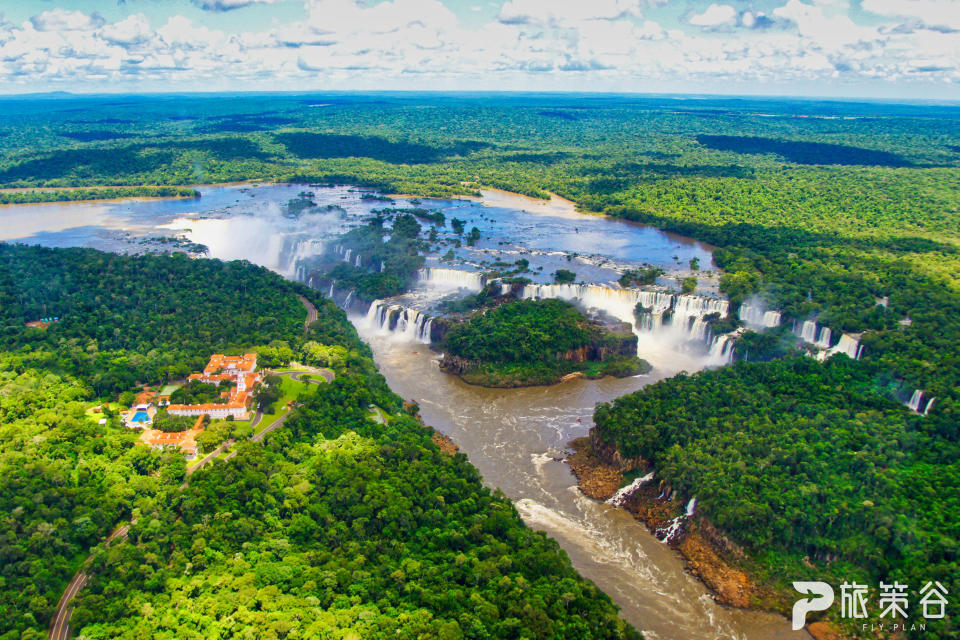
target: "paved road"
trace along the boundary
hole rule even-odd
[[[67,640],[70,636],[70,627],[69,623],[73,612],[73,600],[85,585],[88,578],[86,570],[92,559],[92,553],[85,561],[82,567],[68,585],[60,601],[51,625],[49,636],[50,640]],[[125,539],[129,530],[129,525],[122,525],[112,532],[104,541],[108,545],[118,539]]]
[[[301,302],[306,308],[308,313],[307,318],[304,324],[304,331],[307,331],[310,325],[311,324],[318,319],[318,312],[315,306],[307,299],[301,295],[297,295]]]
[[[318,375],[324,378],[327,383],[331,382],[335,379],[335,374],[332,370],[323,368],[310,368],[310,370],[285,372],[277,375],[287,376],[291,377],[293,380],[310,383],[319,384],[318,380],[308,378],[304,379],[303,375]]]

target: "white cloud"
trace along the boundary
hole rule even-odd
[[[687,21],[693,25],[703,27],[709,27],[730,26],[734,25],[737,21],[738,12],[731,5],[714,3],[709,5],[704,12],[691,16]]]
[[[119,22],[103,27],[99,33],[102,38],[111,43],[122,45],[128,45],[137,44],[145,42],[150,38],[152,34],[149,23],[143,14],[134,14]]]
[[[960,29],[960,3],[956,0],[862,0],[862,9],[879,15],[890,17],[913,18],[926,25],[947,27],[951,29]]]
[[[177,87],[272,88],[309,88],[360,79],[367,86],[413,86],[543,88],[540,79],[554,87],[656,88],[659,80],[712,83],[725,89],[734,82],[830,81],[834,76],[853,81],[921,78],[930,83],[960,82],[960,33],[928,28],[927,6],[943,0],[863,0],[864,8],[876,14],[869,22],[851,10],[849,0],[784,0],[768,15],[758,11],[738,11],[735,3],[701,1],[687,21],[679,20],[672,6],[658,13],[658,0],[596,0],[592,2],[510,0],[486,24],[464,24],[439,0],[307,0],[305,18],[273,23],[246,31],[218,30],[176,14],[155,26],[139,13],[107,25],[100,15],[53,9],[19,25],[0,24],[0,82],[84,87],[97,77],[108,87],[155,82]],[[210,7],[239,6],[245,0],[211,0]]]
[[[38,15],[30,18],[30,22],[37,31],[75,31],[92,30],[98,28],[104,24],[105,20],[96,12],[88,14],[80,11],[74,11],[57,8],[45,11]]]
[[[806,4],[800,0],[789,0],[785,6],[774,9],[773,15],[796,23],[799,33],[821,47],[833,48],[848,44],[876,39],[879,35],[876,29],[857,25],[846,13],[835,11],[828,14],[822,6]]]
[[[593,0],[587,1],[577,0],[573,1],[553,0],[510,0],[502,6],[498,16],[499,21],[506,24],[531,24],[551,26],[565,26],[581,22],[595,20],[614,20],[629,17],[638,17],[642,16],[640,0]]]

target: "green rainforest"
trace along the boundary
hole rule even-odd
[[[729,332],[744,301],[782,311],[781,327],[740,336],[732,365],[663,380],[596,408],[596,436],[625,457],[642,459],[678,502],[697,497],[698,516],[739,550],[735,563],[759,583],[793,599],[792,579],[866,582],[874,600],[879,582],[904,582],[914,603],[924,582],[937,581],[949,589],[947,616],[908,636],[944,640],[960,632],[960,106],[776,99],[567,94],[331,93],[0,99],[0,203],[144,197],[192,198],[200,185],[245,181],[362,186],[389,195],[456,198],[494,187],[538,198],[562,195],[581,209],[689,236],[712,246],[720,291],[730,302]],[[0,639],[44,637],[63,589],[91,552],[88,584],[78,598],[73,625],[84,638],[637,638],[607,596],[575,572],[556,542],[525,527],[507,498],[485,488],[465,456],[442,453],[412,407],[391,392],[343,312],[319,293],[248,263],[0,245]],[[291,361],[333,369],[334,381],[296,387],[290,417],[261,444],[238,438],[237,455],[187,475],[183,456],[140,447],[108,407],[104,425],[87,412],[145,384],[160,385],[202,368],[210,354],[250,351],[277,367]],[[496,364],[494,375],[552,381],[570,369],[560,355],[598,340],[570,305],[510,302],[450,330],[442,348],[464,359]],[[367,302],[406,291],[424,263],[422,236],[448,222],[428,209],[400,209],[347,233],[342,244],[385,265],[377,274],[343,262],[329,276]],[[792,326],[807,320],[860,338],[859,360],[840,354],[821,362],[801,354]],[[128,539],[106,546],[102,540],[121,523],[129,523]],[[625,283],[654,282],[659,271],[624,273]],[[304,331],[305,310],[299,296],[316,306],[320,317]],[[919,389],[926,410],[910,411],[905,403]],[[43,316],[60,318],[44,329],[24,325]],[[470,243],[460,219],[450,225]]]
[[[487,489],[464,456],[443,454],[431,440],[432,431],[408,413],[375,369],[369,352],[339,309],[303,287],[249,263],[186,259],[182,256],[129,257],[76,249],[62,250],[0,245],[3,345],[0,375],[0,512],[0,638],[43,638],[61,593],[90,551],[89,580],[79,597],[72,625],[84,638],[245,637],[252,628],[259,638],[355,637],[360,638],[640,638],[638,633],[619,619],[610,598],[579,577],[555,542],[523,525],[509,500]],[[202,366],[212,351],[239,353],[250,351],[334,368],[337,379],[302,392],[293,416],[263,444],[241,442],[236,456],[198,471],[185,483],[185,457],[136,445],[137,435],[110,417],[101,425],[88,408],[140,383],[165,380]],[[64,318],[45,329],[24,328],[23,320],[41,309]],[[129,523],[127,540],[107,546],[101,540],[120,524]],[[319,317],[304,331],[306,312],[297,293],[315,301]],[[371,406],[386,419],[371,420]]]

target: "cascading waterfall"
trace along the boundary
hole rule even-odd
[[[628,485],[619,489],[611,498],[606,501],[610,505],[618,507],[622,506],[625,502],[639,487],[653,479],[655,472],[652,471],[644,476],[636,478]]]
[[[431,331],[433,318],[427,314],[399,304],[392,304],[379,300],[374,300],[371,304],[365,318],[366,324],[372,329],[382,333],[388,333],[400,339],[427,344],[431,343]]]
[[[816,346],[827,350],[830,346],[831,334],[831,329],[828,327],[822,327],[820,331],[819,336],[816,342]]]
[[[355,259],[354,266],[356,267],[360,267],[362,266],[361,255],[357,254]]]
[[[653,315],[661,315],[671,309],[676,317],[686,319],[693,317],[701,318],[712,313],[717,313],[722,317],[726,317],[729,303],[725,300],[689,295],[681,295],[660,291],[648,291],[636,289],[616,288],[595,284],[527,284],[522,287],[521,297],[529,299],[551,299],[556,298],[578,303],[585,307],[600,309],[625,322],[635,324],[635,310],[638,304]]]
[[[426,284],[450,288],[463,289],[479,292],[486,286],[485,278],[479,273],[456,269],[433,267],[428,267],[418,270],[418,280]]]
[[[843,353],[852,359],[859,360],[862,350],[862,346],[857,338],[844,333],[836,345],[828,351],[828,355],[833,355],[837,353]]]
[[[327,297],[331,300],[333,300],[334,296],[334,285],[335,284],[331,283]]]
[[[817,325],[814,321],[808,320],[803,323],[801,330],[800,336],[806,343],[815,343]]]
[[[657,530],[656,535],[662,542],[669,543],[673,541],[678,534],[684,521],[694,514],[696,503],[696,498],[694,497],[687,503],[684,514],[682,514],[673,519],[667,526]]]
[[[711,361],[721,364],[726,364],[731,362],[733,357],[733,346],[736,342],[727,334],[721,334],[713,339],[710,348],[709,357]]]
[[[922,391],[918,389],[913,392],[912,396],[907,405],[911,410],[915,412],[919,412],[920,404],[922,400],[923,395]]]
[[[639,338],[655,333],[660,337],[668,337],[670,342],[678,344],[685,342],[702,342],[709,351],[720,337],[708,341],[709,329],[705,317],[714,313],[726,318],[729,304],[727,300],[691,295],[683,295],[666,292],[613,287],[596,284],[526,284],[519,292],[520,297],[528,299],[562,299],[587,308],[599,309],[613,317],[630,324]],[[729,355],[721,359],[712,360],[710,364],[722,364],[728,361]],[[638,306],[645,310],[638,319],[636,313]],[[665,316],[670,313],[670,322],[665,322]],[[644,349],[638,341],[638,350]],[[659,335],[667,330],[668,336]],[[722,352],[725,346],[721,344],[719,348]],[[732,352],[727,345],[727,353]]]
[[[344,309],[349,309],[349,305],[353,295],[354,291],[355,290],[350,290],[347,295],[344,301],[343,306]]]
[[[347,249],[343,255],[343,258],[344,262],[348,262],[348,264],[351,260],[352,249]]]
[[[739,319],[746,324],[754,327],[771,328],[779,326],[781,319],[781,315],[780,311],[770,310],[765,311],[761,306],[744,303],[740,308],[739,313]]]
[[[923,412],[923,416],[927,416],[936,399],[936,397],[932,397],[928,402]]]
[[[379,271],[382,272],[385,270],[385,263],[386,262],[382,261],[380,263]]]

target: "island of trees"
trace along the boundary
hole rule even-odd
[[[626,325],[603,325],[589,319],[571,304],[560,300],[521,300],[502,304],[475,312],[465,321],[454,323],[447,331],[440,345],[443,351],[442,369],[449,373],[457,374],[468,383],[491,387],[510,387],[551,384],[560,381],[563,377],[574,373],[588,377],[616,376],[620,377],[648,372],[651,366],[637,357],[636,337]]]

